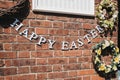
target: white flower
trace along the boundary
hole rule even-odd
[[[110,46],[110,44],[108,40],[105,40],[105,43],[106,47]]]

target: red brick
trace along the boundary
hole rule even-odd
[[[92,77],[91,75],[91,79],[94,80],[105,80],[105,79],[97,75],[93,75]]]
[[[52,73],[49,73],[48,76],[49,79],[54,79],[61,78],[65,78],[69,75],[68,74],[67,72],[56,72]]]
[[[46,20],[46,15],[36,14],[36,19],[42,20]]]
[[[0,60],[0,67],[6,66],[5,65],[5,64],[3,60]]]
[[[70,30],[70,36],[78,36],[78,32],[80,31],[76,30]]]
[[[15,42],[16,42],[16,36],[14,35],[4,35],[0,34],[0,42],[4,43]]]
[[[19,35],[20,36],[15,37],[17,38],[17,42],[20,43],[29,43],[30,41],[24,37]]]
[[[59,65],[54,65],[53,67],[53,71],[62,71],[63,70],[62,65],[58,64]]]
[[[92,29],[93,27],[94,26],[88,23],[84,23],[83,26],[84,29]]]
[[[44,50],[48,50],[48,44],[42,44],[42,46],[40,46],[36,45],[36,51]]]
[[[42,59],[37,59],[37,65],[46,65],[47,63],[47,59],[45,58],[40,58]]]
[[[12,76],[5,76],[5,80],[12,80]]]
[[[16,58],[16,52],[0,52],[0,58],[7,59],[12,59]]]
[[[30,26],[35,27],[44,27],[48,28],[52,27],[52,22],[47,21],[43,21],[37,20],[39,21],[33,21],[33,19],[30,23]]]
[[[96,72],[92,69],[88,69],[84,70],[81,70],[77,71],[77,75],[80,76],[90,75],[94,75],[95,73]]]
[[[53,22],[53,27],[56,28],[63,28],[63,22]]]
[[[29,20],[28,19],[24,19],[22,22],[23,26],[25,27],[29,26]]]
[[[51,72],[52,70],[52,66],[33,66],[32,68],[31,66],[31,71],[32,73],[45,72]]]
[[[81,55],[86,56],[91,56],[92,52],[92,50],[83,50],[83,54]]]
[[[12,66],[12,61],[10,60],[5,60],[5,66],[8,67]]]
[[[83,80],[91,80],[90,77],[91,76],[83,76]]]
[[[19,60],[12,60],[12,65],[15,66],[31,66],[35,65],[35,59],[21,59]]]
[[[90,69],[91,67],[91,63],[86,62],[82,62],[84,63],[81,63],[81,69]]]
[[[13,44],[12,47],[13,47],[12,50],[15,51],[13,50],[18,51],[34,51],[35,49],[35,44]]]
[[[67,64],[63,66],[63,67],[65,71],[68,70],[79,70],[80,69],[80,65],[82,64]]]
[[[42,74],[37,74],[37,79],[39,80],[43,80],[47,79],[47,74],[42,73],[44,74],[40,73]]]
[[[60,50],[55,50],[54,52],[54,56],[57,57],[63,57],[63,54],[64,52]]]
[[[2,76],[0,76],[0,80],[4,80],[4,77]]]
[[[29,74],[27,75],[21,75],[13,76],[13,80],[36,80],[35,75],[33,74]]]
[[[65,22],[68,21],[68,18],[66,17],[54,16],[47,16],[48,21],[49,20],[56,21],[61,21]]]
[[[17,68],[0,68],[0,75],[2,76],[13,75],[17,74]]]
[[[0,8],[2,8],[6,9],[11,7],[15,5],[15,3],[11,2],[7,2],[3,1],[5,2],[1,1],[0,2]]]
[[[29,67],[19,67],[18,70],[18,74],[29,73]]]
[[[48,28],[36,28],[36,34],[44,35],[48,35]]]
[[[55,35],[64,36],[69,34],[69,30],[61,29],[49,29],[49,34],[51,35]]]
[[[67,29],[75,29],[75,24],[73,23],[64,23],[64,28]]]
[[[10,34],[11,32],[11,28],[4,28],[4,34]]]
[[[25,51],[21,51],[20,53],[19,51],[18,57],[21,58],[30,58],[30,52]]]
[[[70,71],[69,73],[69,77],[76,77],[77,75],[77,71]]]
[[[77,78],[66,78],[68,79],[63,79],[66,80],[81,80]]]
[[[69,58],[69,63],[77,63],[77,58]]]
[[[55,43],[54,46],[54,50],[61,50],[61,46],[62,48],[61,43],[61,41],[60,43],[59,41]]]
[[[71,51],[66,51],[64,52],[64,56],[69,57],[73,57],[82,56],[82,50],[77,51],[79,50],[69,50]]]
[[[92,56],[85,56],[83,57],[79,57],[78,62],[81,62],[79,63],[84,62],[91,62]]]
[[[33,52],[30,54],[34,54],[34,57],[42,58],[45,57],[52,57],[53,55],[53,51],[40,51],[36,52]]]
[[[3,44],[4,48],[3,49],[7,51],[11,51],[12,49],[12,44],[8,43]]]
[[[68,59],[66,58],[49,58],[48,60],[48,64],[67,64],[68,63]]]

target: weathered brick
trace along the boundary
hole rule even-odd
[[[11,28],[4,28],[4,34],[10,34],[11,32]]]
[[[36,19],[42,20],[46,20],[46,15],[36,14]]]
[[[64,52],[64,56],[69,57],[73,57],[82,56],[82,50],[77,51],[79,50],[69,50],[71,51],[66,51]]]
[[[19,60],[12,60],[12,65],[15,66],[34,66],[35,64],[35,59],[21,59]]]
[[[63,28],[63,22],[53,22],[53,27],[56,28]]]
[[[0,34],[0,42],[7,43],[12,42],[16,42],[16,36],[14,35],[4,35]]]
[[[69,20],[67,17],[54,16],[47,16],[48,21],[49,20],[56,21],[61,21],[65,22]]]
[[[13,75],[17,74],[17,68],[0,68],[0,75],[2,76]]]
[[[76,57],[74,58],[69,58],[69,63],[77,63],[77,58]]]
[[[84,63],[81,63],[81,69],[90,69],[91,67],[91,63],[86,62],[82,62]]]
[[[19,67],[18,70],[18,74],[30,73],[29,72],[29,67]]]
[[[62,71],[63,69],[62,65],[58,64],[59,65],[54,65],[53,67],[53,71]]]
[[[92,56],[85,56],[83,57],[79,57],[78,62],[91,62]]]
[[[39,58],[41,59],[37,59],[37,65],[46,65],[47,63],[47,59],[45,58]]]
[[[4,76],[5,80],[12,80],[12,76],[5,76],[5,78]]]
[[[90,77],[91,76],[83,76],[83,80],[91,80]]]
[[[21,58],[30,58],[30,52],[26,51],[21,51],[20,53],[19,51],[18,57]]]
[[[77,75],[80,76],[90,75],[94,75],[95,73],[96,72],[92,69],[84,69],[86,70],[81,70],[77,71]]]
[[[78,36],[78,32],[80,31],[76,30],[70,30],[69,33],[70,31],[70,36]]]
[[[39,21],[32,21],[34,20],[30,21],[30,26],[35,27],[44,27],[48,28],[52,27],[52,22],[47,21],[43,21],[37,20]]]
[[[61,78],[65,78],[69,75],[68,74],[67,72],[56,72],[52,73],[49,73],[48,76],[49,79],[54,79]]]
[[[48,64],[67,64],[68,63],[68,59],[66,58],[49,58],[48,60]]]
[[[69,34],[69,30],[61,29],[49,29],[49,34],[51,35],[55,35],[64,36]]]
[[[83,26],[84,29],[92,29],[93,26],[92,25],[88,23],[84,23]]]
[[[36,34],[43,35],[48,35],[48,28],[36,28]]]
[[[15,51],[22,51],[20,50],[25,51],[34,51],[35,49],[35,44],[13,44],[12,46],[12,50]]]
[[[31,67],[31,72],[33,73],[46,72],[51,72],[52,70],[52,66],[35,66]]]
[[[10,43],[7,43],[3,44],[4,48],[3,49],[7,51],[11,51],[12,49],[12,44]]]
[[[40,51],[36,52],[32,52],[31,54],[34,54],[33,57],[43,58],[44,57],[52,57],[53,55],[53,51]]]
[[[92,50],[83,50],[83,54],[81,55],[86,56],[91,56],[92,52]]]
[[[64,52],[60,50],[55,50],[54,52],[54,56],[57,57],[63,57],[63,54]]]
[[[77,71],[70,71],[68,76],[71,77],[76,77],[77,75]]]
[[[92,80],[98,80],[96,79],[100,80],[104,80],[105,79],[97,75],[94,75],[92,76],[91,77]]]
[[[47,79],[47,74],[41,73],[42,74],[37,74],[37,79],[39,80],[43,80]]]
[[[0,76],[0,80],[4,80],[4,77],[2,76]]]
[[[65,71],[68,70],[80,70],[80,65],[82,64],[67,64],[63,66],[63,67]]]
[[[25,75],[19,75],[13,76],[13,79],[11,80],[35,80],[36,79],[34,74],[29,74]]]
[[[7,59],[9,60],[5,60],[5,66],[8,67],[12,66],[12,62],[11,59]]]
[[[0,58],[3,59],[12,59],[16,58],[16,54],[17,56],[16,52],[0,52]]]

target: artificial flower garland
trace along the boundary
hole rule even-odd
[[[95,53],[93,57],[93,61],[94,65],[97,70],[97,71],[102,72],[104,73],[102,74],[108,74],[112,72],[114,72],[118,70],[117,67],[120,62],[120,57],[119,48],[118,47],[114,45],[113,41],[103,40],[105,41],[103,41],[95,46],[94,45],[93,52]],[[104,50],[108,48],[110,50],[111,50],[109,54],[112,56],[111,63],[112,64],[108,64],[108,65],[104,63],[105,62],[101,60],[102,55],[106,54],[107,53],[103,53],[103,49]]]
[[[100,26],[106,31],[110,31],[109,30],[113,31],[113,29],[114,29],[117,22],[118,11],[117,8],[117,4],[115,3],[111,0],[102,0],[98,6],[96,12],[97,21]]]

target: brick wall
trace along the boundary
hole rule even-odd
[[[15,28],[4,28],[0,27],[0,80],[105,80],[104,78],[100,77],[99,76],[95,71],[93,67],[92,60],[92,46],[93,46],[97,43],[107,38],[113,40],[117,45],[117,29],[115,33],[114,31],[112,37],[108,36],[109,37],[102,37],[98,36],[97,38],[93,39],[91,43],[88,44],[86,40],[85,41],[85,45],[81,47],[80,46],[78,50],[74,50],[62,51],[61,48],[61,42],[64,41],[68,41],[70,44],[72,41],[76,41],[79,37],[83,37],[86,34],[92,29],[94,29],[97,24],[96,23],[96,19],[93,17],[79,16],[67,15],[63,15],[44,13],[33,13],[31,9],[30,12],[29,16],[25,19],[23,21],[24,26],[19,32],[15,31]],[[31,34],[31,32],[35,32],[36,34],[41,35],[47,39],[57,40],[56,41],[53,51],[48,48],[48,44],[42,44],[42,46],[40,46],[36,45],[37,40],[31,41],[30,41],[23,36],[18,35],[20,34],[18,33],[22,31],[27,28],[29,29],[29,34]],[[14,3],[12,0],[0,0],[0,8],[8,8],[16,4],[16,0]],[[95,0],[95,3],[98,4],[100,0]],[[29,1],[32,3],[32,0]]]

